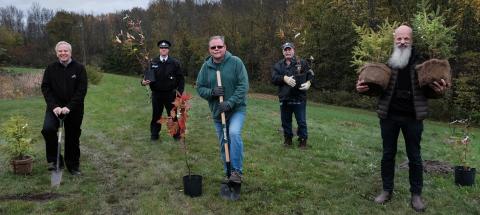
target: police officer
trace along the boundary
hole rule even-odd
[[[159,138],[159,133],[161,129],[161,125],[157,122],[162,115],[164,107],[165,108],[168,116],[173,106],[172,102],[175,100],[177,90],[181,94],[184,90],[184,82],[185,84],[184,76],[180,67],[180,62],[169,55],[169,50],[171,46],[170,42],[166,40],[161,40],[157,43],[160,55],[157,57],[152,59],[148,70],[146,74],[150,73],[152,75],[146,75],[140,84],[149,86],[152,92],[152,107],[153,111],[150,125],[151,135],[151,140],[156,142]],[[178,139],[180,137],[175,135],[174,139]]]

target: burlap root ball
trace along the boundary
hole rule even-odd
[[[388,86],[391,74],[391,69],[387,65],[380,63],[367,63],[359,69],[359,80],[363,80],[369,86],[369,90],[362,94],[371,95],[378,95],[382,93]]]
[[[418,76],[419,86],[422,87],[427,85],[435,81],[439,82],[443,78],[447,84],[451,85],[451,68],[449,63],[448,60],[432,59],[430,59],[421,64],[416,66],[416,68]]]

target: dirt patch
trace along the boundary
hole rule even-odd
[[[11,99],[39,95],[41,94],[40,87],[43,76],[43,73],[13,73],[15,74],[4,72],[0,72],[0,99],[4,99],[6,98]]]
[[[442,161],[428,160],[424,160],[423,162],[423,166],[424,172],[428,173],[447,174],[451,174],[453,171],[453,166],[446,162]],[[408,160],[400,164],[400,169],[409,169],[408,164]]]
[[[18,200],[27,201],[36,201],[41,202],[59,198],[63,197],[64,195],[56,193],[46,193],[30,194],[26,193],[28,194],[20,194],[6,195],[0,196],[0,201]]]

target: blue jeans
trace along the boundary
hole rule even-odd
[[[243,175],[242,169],[243,163],[243,142],[241,137],[241,133],[245,118],[246,114],[245,112],[234,112],[230,117],[227,122],[227,133],[229,144],[229,149],[230,159],[232,171],[236,171]],[[227,176],[227,170],[225,162],[225,152],[223,142],[223,131],[221,122],[215,122],[214,124],[219,142],[220,152],[222,161],[224,164],[224,169]]]
[[[414,194],[421,194],[423,185],[423,167],[421,155],[421,148],[420,143],[423,130],[423,121],[412,119],[396,119],[388,118],[386,119],[380,119],[381,133],[383,141],[383,156],[381,162],[381,171],[383,186],[383,190],[389,192],[393,191],[394,185],[395,159],[397,148],[397,142],[400,130],[402,131],[405,142],[407,155],[409,162],[409,172],[410,192]]]
[[[297,123],[298,129],[297,133],[298,137],[303,139],[307,139],[308,137],[306,118],[306,101],[300,101],[296,102],[288,101],[280,101],[281,118],[282,126],[284,133],[284,137],[293,137],[292,124],[292,117],[294,113]]]

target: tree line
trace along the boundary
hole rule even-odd
[[[207,54],[207,39],[213,35],[225,35],[228,50],[243,60],[247,68],[251,82],[269,83],[272,65],[282,57],[280,46],[283,42],[290,41],[296,43],[298,56],[310,60],[316,75],[313,85],[316,90],[309,95],[318,101],[357,107],[374,107],[373,102],[354,93],[354,84],[357,74],[352,64],[352,50],[359,38],[353,26],[368,26],[375,29],[386,20],[411,23],[414,15],[418,9],[416,0],[395,1],[387,0],[221,0],[214,1],[198,0],[153,0],[146,9],[138,8],[100,15],[51,10],[34,3],[28,11],[21,11],[14,6],[0,7],[0,63],[5,64],[43,67],[55,58],[52,46],[59,40],[69,41],[73,46],[73,54],[76,59],[87,64],[97,65],[109,72],[133,75],[141,73],[141,67],[130,51],[114,43],[115,36],[126,28],[123,18],[127,15],[141,21],[141,26],[145,36],[145,43],[151,57],[159,53],[155,43],[161,39],[168,39],[174,43],[170,53],[179,59],[188,76],[194,78]],[[431,10],[438,10],[445,18],[447,26],[455,26],[455,45],[454,58],[450,59],[455,84],[450,97],[435,107],[434,111],[438,118],[450,118],[452,114],[448,106],[454,102],[461,108],[457,112],[480,119],[480,89],[478,85],[480,69],[480,0],[430,0]],[[273,89],[261,89],[271,92]]]

